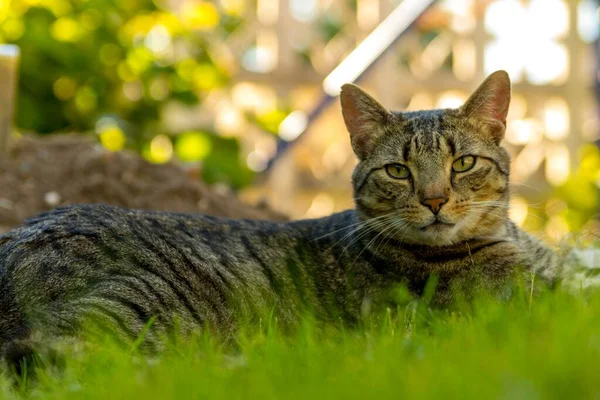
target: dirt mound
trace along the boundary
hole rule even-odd
[[[56,135],[43,138],[26,136],[14,141],[5,160],[0,160],[0,233],[18,225],[26,218],[61,205],[77,203],[102,203],[132,208],[186,212],[197,212],[234,218],[285,220],[284,216],[269,209],[265,206],[250,206],[239,201],[231,191],[211,187],[201,182],[190,173],[173,164],[157,165],[149,163],[136,154],[125,151],[114,153],[108,152],[88,137],[73,135]]]

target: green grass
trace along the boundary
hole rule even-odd
[[[236,347],[224,346],[206,334],[192,341],[172,346],[159,358],[147,358],[120,350],[108,343],[71,353],[64,368],[40,370],[37,380],[21,384],[21,389],[13,390],[7,379],[0,379],[0,393],[4,399],[24,397],[67,399],[194,398],[218,399],[255,398],[378,398],[588,398],[600,396],[600,294],[569,295],[560,290],[531,297],[526,289],[504,302],[483,298],[453,311],[433,311],[423,304],[383,313],[361,327],[350,329],[339,326],[319,327],[308,321],[293,335],[284,335],[274,328],[239,336]]]

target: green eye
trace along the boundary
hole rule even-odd
[[[474,167],[476,160],[477,159],[473,156],[464,156],[455,161],[452,166],[453,171],[458,172],[464,172],[469,170]]]
[[[385,166],[386,171],[389,176],[395,179],[405,179],[409,177],[410,173],[409,169],[405,166],[400,164],[390,164]]]

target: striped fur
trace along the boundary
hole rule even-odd
[[[115,334],[121,341],[132,342],[152,320],[144,345],[151,349],[160,348],[161,338],[175,327],[184,334],[207,328],[225,334],[235,331],[240,319],[255,324],[266,313],[272,313],[283,327],[293,328],[303,314],[310,313],[322,320],[359,321],[365,304],[378,303],[396,284],[403,283],[418,296],[432,273],[440,277],[434,301],[443,304],[451,300],[453,286],[500,288],[519,266],[531,270],[552,281],[556,274],[556,255],[510,222],[507,218],[509,157],[498,143],[503,131],[502,110],[508,77],[495,75],[489,78],[462,109],[440,110],[406,113],[389,113],[356,86],[344,86],[342,104],[355,151],[360,160],[353,176],[356,208],[321,219],[285,223],[223,219],[207,216],[120,209],[103,205],[79,205],[57,209],[28,221],[24,227],[0,236],[0,348],[13,360],[16,345],[40,333],[45,338],[78,335],[84,321],[91,319]],[[461,174],[451,172],[452,162],[466,154],[478,157],[474,168]],[[410,179],[393,179],[385,173],[385,165],[399,163],[410,167]],[[448,197],[437,216],[422,202],[433,193]],[[444,223],[429,225],[437,219]]]

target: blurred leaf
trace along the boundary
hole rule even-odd
[[[207,30],[214,29],[218,24],[220,19],[219,14],[215,6],[208,2],[202,2],[198,3],[187,0],[182,7],[182,18],[184,22],[189,28],[194,29]]]
[[[206,133],[200,132],[187,132],[178,136],[175,146],[176,155],[183,161],[189,162],[200,161],[206,158],[212,149],[212,145],[211,140]]]
[[[338,18],[331,14],[326,14],[320,18],[318,26],[319,32],[323,38],[327,41],[329,41],[334,38],[337,34],[343,30],[342,21]]]
[[[171,139],[165,135],[157,135],[145,146],[142,154],[149,162],[160,164],[165,163],[171,160],[173,153],[173,147]]]
[[[583,147],[580,151],[580,161],[579,166],[575,172],[571,175],[566,183],[556,191],[556,197],[564,201],[568,206],[564,213],[567,221],[571,230],[578,230],[589,220],[597,217],[598,209],[600,202],[600,149],[596,146],[590,144]]]
[[[126,138],[124,132],[117,126],[112,126],[107,128],[106,128],[99,134],[101,143],[107,150],[112,151],[117,151],[121,150],[124,146],[126,142]]]
[[[240,158],[239,153],[239,144],[237,140],[233,138],[225,138],[213,136],[213,151],[205,158],[202,173],[204,180],[209,183],[222,182],[226,183],[235,188],[239,188],[248,185],[253,178],[254,174]]]
[[[256,115],[255,120],[262,128],[268,131],[273,133],[277,133],[280,125],[283,120],[287,117],[288,113],[282,110],[276,109],[268,112]]]

